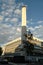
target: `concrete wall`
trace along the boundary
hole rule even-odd
[[[16,40],[18,41],[10,42],[10,44],[7,44],[3,46],[3,54],[6,53],[11,53],[15,52],[15,50],[21,43],[21,39]]]
[[[27,35],[26,28],[26,6],[23,6],[22,9],[22,26],[21,35],[22,41],[25,41],[26,40],[25,35],[26,33]]]

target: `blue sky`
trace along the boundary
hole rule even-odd
[[[43,0],[0,0],[0,45],[4,44],[10,41],[15,39],[16,38],[20,37],[21,35],[21,9],[23,5],[27,5],[27,30],[29,30],[30,29],[34,36],[39,38],[42,39],[43,39]]]

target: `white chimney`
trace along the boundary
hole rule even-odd
[[[22,9],[22,26],[26,26],[26,6],[23,6]]]
[[[26,6],[23,6],[22,9],[22,29],[21,34],[22,32],[21,38],[22,36],[22,41],[25,41],[26,40],[25,36],[26,32]]]

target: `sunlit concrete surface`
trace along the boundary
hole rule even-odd
[[[22,26],[26,26],[26,6],[23,6],[22,9]]]
[[[3,54],[6,53],[11,53],[15,52],[15,50],[21,43],[21,38],[17,38],[17,39],[5,44],[4,45],[2,48],[3,48]]]
[[[2,48],[3,48],[3,53],[9,53],[7,52],[11,53],[15,52],[15,50],[20,44],[21,46],[21,38],[18,38],[14,40],[5,44],[4,44]],[[26,41],[28,41],[32,44],[37,44],[35,45],[41,46],[41,42],[43,42],[43,39],[42,41],[34,37],[33,36],[33,40],[29,39]]]

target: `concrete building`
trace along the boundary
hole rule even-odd
[[[23,6],[22,9],[22,26],[21,35],[22,41],[24,41],[26,40],[26,37],[23,35],[27,34],[26,31],[26,6]],[[22,43],[23,43],[24,42],[22,42]]]
[[[15,50],[21,43],[21,38],[17,38],[19,39],[16,39],[6,44],[4,44],[3,49],[3,54],[6,53],[11,53],[15,52]]]
[[[28,40],[27,39],[25,36],[26,33],[27,35],[26,28],[26,6],[23,6],[22,9],[22,28],[21,33],[22,31],[21,37],[14,40],[10,42],[9,42],[2,47],[3,49],[3,54],[8,53],[14,53],[17,48],[17,47],[22,48],[24,43],[22,42],[26,40],[28,41],[31,43],[33,43],[40,46],[41,46],[41,42],[43,42],[43,40],[39,40],[38,38],[33,37],[33,40],[28,39]],[[34,43],[34,42],[35,42],[36,43]],[[19,53],[20,53],[20,52],[19,51]],[[22,52],[22,54],[23,54],[23,53]]]

